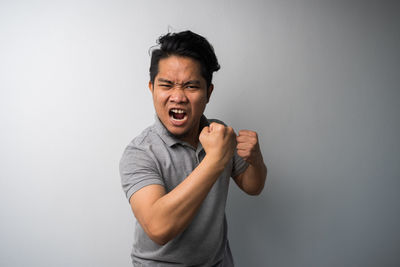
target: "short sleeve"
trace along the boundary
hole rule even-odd
[[[232,173],[231,177],[233,178],[237,176],[246,170],[248,166],[248,164],[243,158],[238,155],[236,149],[234,155],[233,160]]]
[[[164,186],[163,180],[157,167],[156,161],[144,150],[132,146],[128,146],[125,150],[121,159],[119,167],[122,187],[125,193],[128,201],[132,195],[140,189],[146,186],[153,184],[158,184]]]

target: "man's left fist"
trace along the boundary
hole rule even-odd
[[[253,131],[247,130],[240,130],[237,137],[236,136],[237,144],[237,154],[250,164],[253,165],[263,164],[263,160],[259,145],[257,133]]]

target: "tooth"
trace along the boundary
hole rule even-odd
[[[177,113],[183,113],[186,111],[179,109],[171,109],[172,112]]]

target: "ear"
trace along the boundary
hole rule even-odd
[[[209,102],[211,94],[212,94],[214,87],[213,83],[212,85],[211,83],[209,87],[207,90],[207,104]]]
[[[150,80],[148,86],[151,92],[152,94],[153,92],[153,84]]]

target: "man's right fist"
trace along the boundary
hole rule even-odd
[[[233,157],[236,146],[236,136],[234,131],[231,127],[227,127],[221,124],[213,122],[208,126],[204,127],[199,136],[199,140],[201,143],[205,151],[207,156],[211,157],[217,161],[221,162],[221,164],[226,165],[229,161]]]

